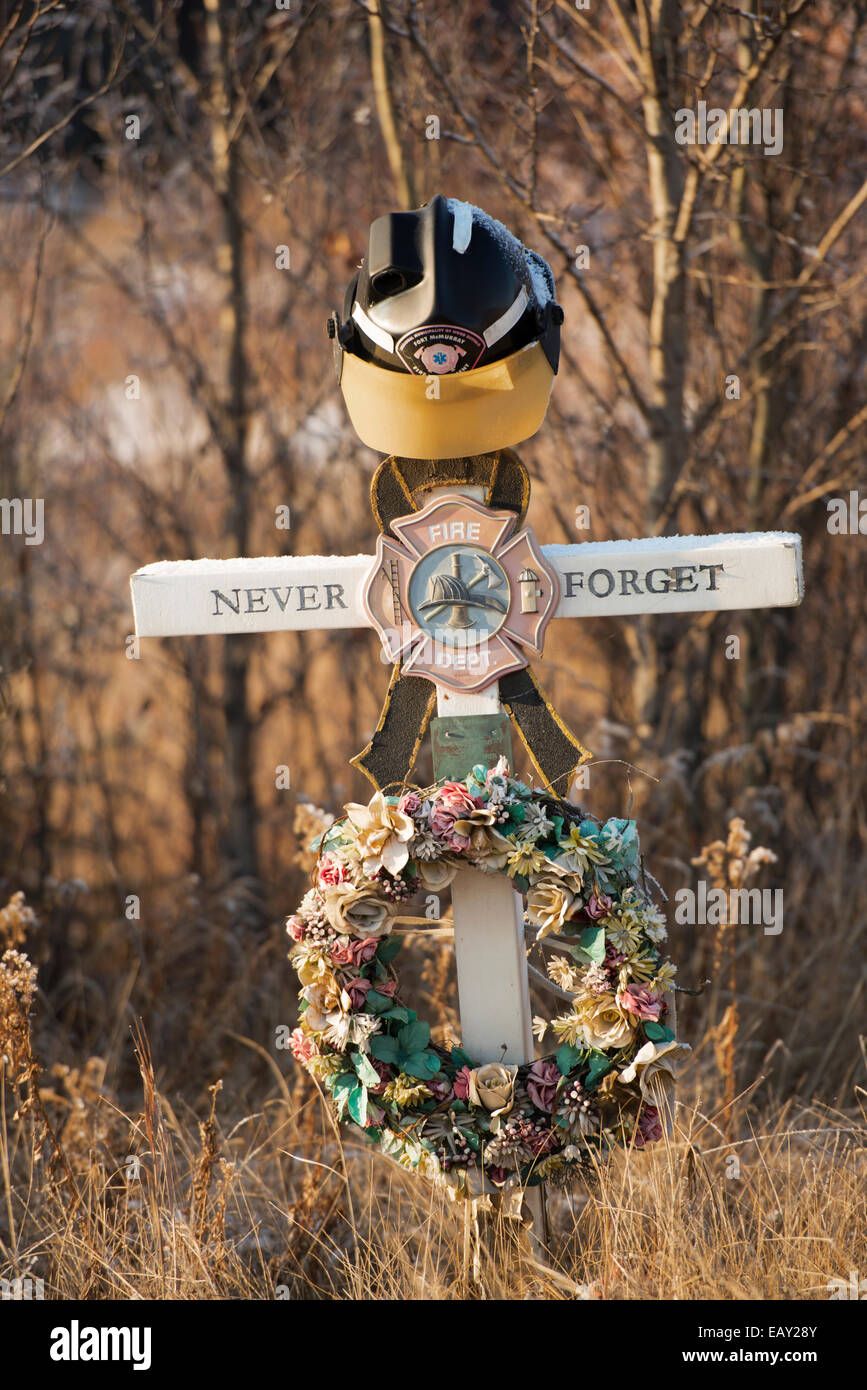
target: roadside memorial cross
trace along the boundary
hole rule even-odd
[[[385,655],[397,664],[379,729],[364,754],[353,760],[377,785],[406,778],[434,701],[422,695],[423,725],[397,778],[377,776],[375,768],[389,763],[391,740],[406,739],[406,729],[392,731],[386,716],[396,683],[416,690],[434,682],[438,717],[433,726],[435,776],[462,779],[478,759],[472,751],[497,752],[509,747],[507,710],[538,769],[545,775],[539,737],[559,738],[576,767],[590,756],[570,735],[533,685],[519,683],[531,655],[540,653],[548,621],[583,617],[728,610],[797,605],[803,594],[800,536],[788,533],[754,533],[541,545],[514,513],[484,506],[484,489],[430,488],[419,511],[395,519],[378,541],[376,556],[295,556],[158,562],[141,568],[130,579],[137,637],[149,637],[375,627]],[[478,1062],[523,1063],[534,1056],[521,896],[506,877],[461,868],[451,887],[463,1048]]]

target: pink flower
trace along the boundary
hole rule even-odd
[[[661,1007],[661,998],[643,985],[632,983],[619,995],[619,1004],[622,1009],[640,1018],[648,1020],[657,1020],[659,1016]]]
[[[584,907],[584,911],[591,920],[598,920],[609,913],[613,905],[613,901],[609,896],[604,894],[598,895],[594,891]]]
[[[656,1142],[663,1137],[663,1129],[659,1117],[658,1108],[647,1104],[643,1110],[634,1133],[634,1143],[636,1148],[643,1148],[646,1144]]]
[[[454,1098],[464,1101],[469,1100],[469,1092],[471,1077],[471,1069],[465,1065],[458,1071],[453,1084]]]
[[[455,782],[446,782],[435,798],[435,806],[451,811],[456,819],[468,814],[482,804],[481,798],[473,797],[462,783]]]
[[[373,982],[360,976],[358,976],[346,983],[345,987],[350,998],[353,1010],[360,1011],[364,1005],[368,991],[373,987]]]
[[[315,1041],[306,1034],[299,1026],[290,1035],[290,1050],[297,1061],[304,1063],[319,1053]]]
[[[535,1061],[532,1066],[526,1080],[526,1089],[529,1096],[537,1108],[547,1113],[551,1113],[554,1105],[555,1093],[561,1074],[556,1064],[550,1061]]]
[[[453,1092],[452,1087],[446,1078],[442,1080],[429,1080],[425,1083],[437,1101],[441,1103],[452,1098]]]
[[[359,966],[373,959],[378,945],[376,938],[369,937],[361,940],[355,939],[340,938],[331,943],[331,953],[332,959],[336,964],[344,966],[354,965]]]
[[[354,1009],[359,1010],[363,1008],[369,990],[373,989],[384,996],[391,998],[394,994],[397,986],[394,980],[377,983],[360,976],[354,978],[347,983],[345,987],[350,997]]]
[[[295,915],[288,917],[286,927],[287,932],[294,941],[298,942],[303,939],[305,928],[305,923],[299,916]]]
[[[455,834],[454,828],[455,821],[466,818],[471,812],[483,804],[481,798],[473,797],[462,784],[455,782],[447,782],[434,799],[429,825],[434,835],[445,842],[452,851],[459,852],[469,847],[470,841],[469,836]]]
[[[622,965],[626,958],[624,954],[616,950],[610,943],[606,943],[606,952],[604,964],[605,969],[611,971],[617,970]]]
[[[420,796],[415,792],[408,792],[401,797],[398,803],[398,809],[405,814],[411,817],[417,816],[421,809],[422,803]]]
[[[318,868],[318,879],[320,883],[334,886],[346,880],[347,874],[345,865],[331,855],[326,855],[320,862]]]
[[[376,937],[363,938],[352,942],[353,960],[355,964],[359,965],[372,960],[375,955],[379,943]]]

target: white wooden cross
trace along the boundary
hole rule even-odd
[[[800,537],[789,532],[696,536],[542,546],[542,553],[559,577],[560,599],[554,616],[562,618],[757,608],[798,605],[803,593]],[[158,562],[144,567],[132,575],[131,588],[138,637],[362,627],[372,625],[361,598],[373,561],[371,554]],[[476,1062],[523,1063],[534,1056],[521,897],[506,877],[461,869],[451,887],[463,1047]],[[438,688],[439,715],[490,714],[501,710],[496,682],[480,693],[454,693]],[[433,489],[422,501],[450,491],[484,501],[482,488]]]

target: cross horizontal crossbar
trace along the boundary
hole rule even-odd
[[[773,532],[639,539],[542,546],[543,555],[559,574],[560,600],[554,616],[568,618],[792,606],[802,601],[803,586],[800,536],[792,533]],[[371,555],[347,556],[295,556],[220,560],[166,561],[144,566],[130,578],[136,631],[139,637],[366,627],[370,624],[362,603],[362,587],[374,561]]]

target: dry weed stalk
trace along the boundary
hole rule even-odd
[[[724,1124],[728,1137],[732,1137],[735,1096],[735,1048],[739,1018],[736,988],[736,923],[729,912],[720,924],[714,939],[712,977],[709,1012],[709,1031],[713,1041],[716,1063],[724,1084]],[[703,847],[701,854],[692,859],[692,865],[706,867],[712,887],[726,892],[726,903],[731,903],[731,893],[742,889],[764,864],[777,862],[776,854],[760,845],[750,850],[751,835],[741,817],[734,817],[729,822],[727,839],[715,841]],[[719,999],[725,970],[730,1001],[722,1017],[718,1018]]]

